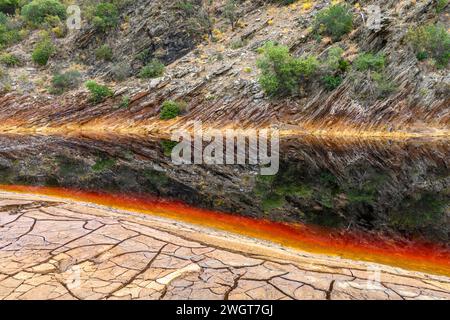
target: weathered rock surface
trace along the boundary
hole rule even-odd
[[[133,60],[135,55],[146,49],[150,50],[150,58],[156,56],[156,51],[163,51],[162,59],[170,64],[162,78],[149,81],[130,79],[125,82],[112,84],[118,95],[98,105],[89,104],[86,92],[77,90],[60,97],[43,94],[26,94],[12,92],[0,98],[0,123],[12,130],[16,126],[32,128],[61,127],[72,130],[103,127],[110,131],[139,127],[145,132],[158,133],[180,128],[191,120],[200,120],[219,127],[236,126],[243,128],[285,124],[295,126],[297,131],[320,131],[325,130],[342,133],[343,127],[351,130],[417,133],[435,135],[443,131],[448,134],[450,115],[448,106],[450,102],[448,69],[437,70],[425,62],[419,62],[405,39],[409,27],[438,22],[448,25],[448,13],[436,14],[433,1],[385,1],[366,1],[363,5],[379,5],[385,17],[389,18],[381,31],[377,32],[368,29],[365,24],[367,13],[362,8],[355,11],[355,30],[335,44],[345,49],[345,57],[352,61],[361,52],[377,52],[385,54],[387,79],[395,83],[396,91],[380,99],[375,98],[373,85],[366,74],[351,73],[336,90],[330,92],[324,89],[319,75],[309,81],[298,96],[279,99],[268,99],[258,84],[257,49],[268,40],[287,45],[295,56],[313,55],[323,59],[332,44],[325,39],[318,43],[310,28],[318,11],[327,5],[330,1],[315,1],[310,9],[304,10],[300,3],[289,6],[276,6],[267,4],[251,5],[251,1],[247,1],[239,23],[243,26],[232,31],[226,19],[218,17],[215,29],[219,31],[214,40],[209,39],[197,45],[186,40],[186,33],[176,34],[177,27],[186,28],[181,17],[172,26],[173,17],[166,18],[168,9],[162,11],[160,1],[152,2],[152,10],[141,13],[130,10],[142,26],[134,24],[130,30],[117,30],[120,40],[114,39],[116,32],[106,40],[121,58]],[[174,121],[160,121],[158,116],[162,102],[169,99],[183,101],[187,104],[186,113]],[[95,65],[97,76],[107,79],[111,65]],[[131,97],[129,108],[118,108],[123,94]],[[92,48],[102,41],[84,34]],[[153,25],[143,18],[157,16]],[[137,6],[144,9],[146,1],[141,0]],[[163,36],[156,36],[164,29]]]
[[[450,299],[450,279],[391,267],[299,252],[239,236],[145,215],[140,215],[88,204],[37,196],[8,193],[0,193],[0,299],[7,299],[359,299]]]

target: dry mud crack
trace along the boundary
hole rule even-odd
[[[45,197],[1,192],[0,197],[0,299],[355,299],[450,299],[450,278],[432,275],[386,266],[307,253],[284,248],[277,245],[232,234],[147,215],[142,215],[95,205]]]

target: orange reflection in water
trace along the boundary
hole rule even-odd
[[[360,232],[345,232],[307,225],[279,223],[266,220],[245,217],[192,207],[178,201],[164,200],[150,196],[138,196],[119,194],[109,194],[98,192],[81,191],[63,188],[20,186],[0,186],[0,190],[11,192],[34,194],[63,198],[78,201],[89,202],[109,207],[169,218],[194,224],[218,229],[260,239],[267,240],[289,247],[315,253],[337,256],[357,260],[361,260],[385,264],[413,270],[450,276],[450,248],[418,240],[396,241],[383,237]]]

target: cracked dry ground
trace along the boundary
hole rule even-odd
[[[450,279],[391,267],[300,252],[257,240],[152,216],[132,213],[89,204],[39,196],[8,193],[0,193],[0,298],[5,299],[450,299]],[[381,271],[379,284],[372,281],[376,269]]]

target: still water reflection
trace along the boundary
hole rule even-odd
[[[171,142],[129,137],[78,137],[68,138],[44,136],[10,136],[0,136],[0,184],[67,187],[75,189],[147,195],[179,200],[197,207],[290,223],[300,222],[344,230],[357,230],[407,239],[421,238],[449,246],[450,226],[450,144],[446,141],[385,141],[341,140],[310,138],[286,138],[280,144],[280,172],[274,176],[259,176],[259,168],[251,165],[231,166],[191,165],[175,166],[170,159]]]

